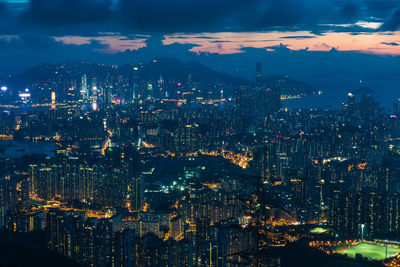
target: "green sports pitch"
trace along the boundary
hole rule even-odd
[[[375,260],[383,260],[387,258],[390,258],[394,256],[398,253],[400,252],[400,248],[397,248],[388,246],[387,249],[387,257],[386,254],[386,246],[383,246],[375,244],[363,243],[361,243],[346,249],[346,247],[340,246],[342,247],[337,247],[336,250],[339,251],[338,253],[351,257],[355,258],[356,254],[360,254],[364,257]]]

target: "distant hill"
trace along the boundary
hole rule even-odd
[[[100,64],[85,62],[78,62],[63,64],[43,63],[27,70],[19,75],[19,79],[31,81],[39,80],[41,81],[54,79],[55,75],[66,78],[76,79],[80,79],[83,74],[90,76],[95,76],[101,78],[109,74],[120,75],[131,75],[134,67],[139,68],[137,73],[139,80],[145,80],[143,81],[158,80],[161,75],[165,81],[170,80],[185,82],[189,80],[198,82],[213,83],[223,83],[236,86],[252,84],[251,82],[243,78],[237,77],[224,73],[213,70],[197,62],[183,62],[173,58],[164,57],[148,62],[135,64],[121,65],[123,66]]]
[[[360,88],[354,91],[353,90],[353,94],[368,95],[375,93],[375,91],[369,87],[368,86],[364,86]]]
[[[89,77],[96,77],[101,80],[111,76],[118,77],[122,75],[128,77],[132,77],[134,68],[137,68],[137,76],[140,81],[153,81],[157,80],[162,76],[165,81],[181,82],[184,83],[188,81],[199,82],[198,86],[203,89],[220,88],[220,84],[228,95],[232,95],[234,90],[241,86],[251,86],[255,83],[244,78],[234,76],[214,70],[198,62],[183,62],[175,58],[163,57],[149,62],[123,65],[122,66],[82,62],[76,62],[64,64],[43,63],[28,70],[19,75],[17,80],[25,83],[27,87],[31,83],[52,81],[58,83],[63,80],[76,80],[78,85],[83,74],[85,74]],[[317,90],[309,84],[284,76],[275,75],[264,78],[263,82],[266,87],[280,87],[282,94],[287,95],[300,95],[302,96],[314,94]]]
[[[139,66],[138,75],[141,80],[153,80],[158,79],[161,74],[164,80],[169,80],[186,81],[190,78],[192,81],[211,82],[221,82],[233,85],[248,85],[252,83],[244,78],[237,77],[224,73],[213,70],[197,62],[183,62],[173,58],[163,57],[149,62],[136,65],[130,65],[130,67],[135,66]]]
[[[317,90],[312,86],[304,82],[298,81],[288,77],[287,76],[273,75],[274,76],[269,76],[265,78],[262,82],[268,87],[279,87],[281,90],[281,94],[284,95],[299,95],[303,96],[315,94]]]

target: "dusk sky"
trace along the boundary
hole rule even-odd
[[[400,2],[395,0],[248,0],[211,0],[199,1],[177,0],[43,0],[2,0],[0,7],[0,55],[3,59],[0,72],[20,71],[42,62],[62,62],[76,60],[87,60],[106,63],[120,64],[148,60],[158,56],[170,56],[185,60],[195,60],[219,70],[252,78],[254,61],[264,61],[267,74],[286,74],[305,79],[310,76],[352,75],[354,81],[385,73],[385,79],[397,79],[399,66],[400,42]]]
[[[283,43],[290,49],[295,50],[307,49],[311,51],[328,51],[333,48],[343,51],[357,51],[368,53],[396,55],[400,53],[398,32],[400,21],[399,1],[363,0],[328,0],[324,1],[312,0],[266,0],[236,1],[221,0],[194,1],[174,0],[163,1],[109,0],[57,0],[53,1],[39,0],[10,0],[2,2],[2,39],[9,43],[11,38],[22,38],[28,34],[53,38],[66,44],[83,45],[94,41],[107,46],[103,51],[109,53],[116,53],[127,50],[135,50],[146,45],[145,41],[151,34],[158,33],[165,35],[164,44],[178,43],[198,45],[190,51],[198,53],[241,53],[243,47],[265,48]]]

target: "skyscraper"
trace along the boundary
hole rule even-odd
[[[148,83],[147,86],[147,99],[154,99],[153,86],[151,83]]]
[[[105,108],[109,108],[111,105],[111,95],[113,88],[112,86],[108,85],[104,87],[103,92],[103,107]]]
[[[87,83],[87,77],[85,73],[82,77],[81,82],[81,91],[83,99],[86,100],[89,98],[89,93]]]
[[[133,70],[132,78],[131,79],[132,95],[130,96],[131,100],[131,101],[135,101],[136,97],[137,99],[137,95],[139,92],[139,80],[138,71],[138,67],[134,67]]]
[[[352,113],[350,114],[354,113],[355,105],[355,98],[354,94],[350,93],[348,95],[348,109],[349,113]]]

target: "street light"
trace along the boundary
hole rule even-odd
[[[364,230],[365,224],[361,224],[361,240],[365,239],[364,238]]]
[[[385,254],[387,260],[387,255],[388,245],[388,241],[386,238],[385,242],[386,242],[385,246],[386,244],[386,253]]]

